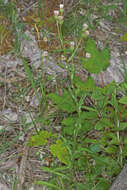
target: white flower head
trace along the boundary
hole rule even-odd
[[[54,10],[54,15],[57,17],[59,14],[59,10]]]
[[[60,12],[62,16],[64,11],[64,6],[65,5],[61,4],[60,4],[59,8],[60,6]]]
[[[60,4],[60,9],[63,9],[64,7],[64,5],[62,4]]]
[[[44,51],[43,54],[44,57],[47,57],[48,55],[48,51]]]
[[[125,55],[127,55],[127,51],[125,51]]]
[[[75,46],[75,42],[73,41],[71,41],[70,44],[71,47],[74,47]]]
[[[75,44],[75,43],[76,42],[72,41],[71,40],[70,45],[71,50],[74,50]]]
[[[91,58],[91,54],[90,53],[86,53],[86,58]]]

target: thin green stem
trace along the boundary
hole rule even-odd
[[[81,43],[82,39],[80,39],[77,46],[76,47],[73,52],[71,56],[68,60],[68,64],[71,60],[72,62],[72,60],[74,57]]]
[[[61,28],[61,23],[60,25],[58,21],[56,22],[57,24],[58,35],[61,43],[61,47],[65,52],[64,48],[65,50],[64,46],[64,42],[62,33]]]

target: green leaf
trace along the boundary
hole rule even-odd
[[[73,135],[74,134],[75,126],[74,125],[72,126],[65,126],[63,132],[65,133],[63,134],[69,135]]]
[[[81,117],[81,121],[82,119],[83,121],[87,119],[88,120],[92,120],[97,118],[98,116],[98,114],[96,112],[92,111],[87,112],[85,111],[86,112],[82,112],[80,116]]]
[[[69,91],[68,93],[65,89],[63,95],[64,96],[59,96],[59,95],[54,93],[50,93],[48,96],[53,102],[55,104],[63,111],[65,111],[69,113],[71,113],[75,111],[76,109],[75,103],[74,102],[72,98],[69,93]]]
[[[76,185],[77,189],[78,190],[88,190],[88,184],[80,183],[79,183]]]
[[[119,103],[123,104],[127,104],[127,96],[123,96],[119,101]]]
[[[127,40],[127,33],[126,33],[120,37],[120,41],[122,42],[126,42]]]
[[[119,141],[115,133],[110,132],[109,130],[108,134],[106,130],[103,134],[103,136],[101,138],[99,142],[103,145],[101,146],[114,145],[119,145]]]
[[[69,161],[69,154],[67,150],[67,149],[62,141],[62,139],[61,141],[60,139],[56,141],[56,144],[52,144],[50,147],[50,151],[53,156],[58,158],[59,160],[60,161],[65,164],[67,165]]]
[[[82,63],[84,68],[88,70],[88,72],[96,74],[99,74],[102,70],[106,70],[109,65],[110,54],[109,49],[104,49],[101,51],[98,50],[96,46],[96,44],[93,39],[88,39],[85,44],[85,50],[88,54],[89,52],[91,56],[90,58],[82,58]]]
[[[63,124],[67,126],[71,126],[75,125],[77,119],[76,115],[75,117],[69,117],[63,120],[62,123]]]
[[[126,161],[127,153],[127,143],[125,143],[122,149],[122,153],[123,159],[124,157]]]
[[[123,82],[119,85],[126,90],[127,90],[127,83],[125,82]]]
[[[96,186],[96,190],[103,190],[101,189],[105,190],[109,190],[110,185],[108,181],[106,179],[102,178],[100,178],[99,181]]]
[[[76,160],[77,158],[76,167],[79,169],[77,170],[83,171],[88,169],[89,167],[88,159],[83,155],[83,156],[79,154],[78,153]]]
[[[34,183],[36,184],[49,187],[55,188],[56,190],[60,190],[62,189],[57,186],[51,183],[43,181],[38,181]]]
[[[111,145],[106,148],[105,149],[106,152],[110,154],[116,154],[117,150],[117,147],[113,145]]]
[[[121,122],[119,127],[115,129],[117,130],[115,131],[122,131],[126,129],[127,129],[127,122]]]
[[[63,120],[62,123],[64,125],[65,125],[63,130],[65,134],[69,135],[73,135],[74,134],[75,126],[77,119],[78,119],[76,115],[75,117],[69,117]]]
[[[87,137],[88,138],[85,138],[83,142],[85,143],[83,144],[87,144],[91,143],[95,144],[96,143],[96,139],[92,139]]]
[[[113,105],[116,110],[118,109],[118,102],[116,98],[116,94],[114,92],[112,95],[111,101],[112,107]]]
[[[46,144],[48,140],[52,135],[51,132],[45,131],[40,131],[39,134],[35,135],[32,136],[29,141],[28,145],[32,147],[33,146],[41,146]]]
[[[57,171],[56,170],[56,169],[59,170],[59,168],[55,168],[54,170],[54,168],[50,168],[46,167],[42,166],[44,167],[41,167],[42,170],[46,172],[48,172],[57,176],[62,177],[69,180],[69,178],[65,175],[64,174]],[[62,171],[69,168],[65,167],[67,168],[64,167],[61,167],[60,170]]]
[[[97,87],[95,91],[93,93],[91,97],[92,99],[96,100],[100,100],[104,99],[104,94],[103,96],[102,91],[103,89],[99,87]]]
[[[121,141],[120,142],[121,138],[120,136],[120,141],[114,133],[113,134],[110,139],[110,136],[108,140],[109,141],[108,144],[111,145],[120,145]]]
[[[96,153],[100,151],[101,150],[101,146],[100,145],[96,143],[97,144],[94,144],[90,145],[90,150],[94,153]]]
[[[112,124],[109,119],[105,118],[100,119],[96,124],[95,127],[96,130],[103,130],[103,129],[112,127]]]
[[[82,91],[87,91],[85,90],[93,91],[96,87],[95,81],[90,77],[88,77],[88,78],[85,82],[80,79],[79,77],[75,76],[74,79],[74,83],[77,87],[78,88]]]
[[[109,95],[113,93],[115,91],[116,87],[116,85],[114,81],[110,83],[105,86],[102,90],[102,91],[105,95]]]
[[[124,142],[125,143],[122,143],[127,145],[127,137],[126,139],[125,137]],[[126,145],[126,147],[127,147],[127,146]]]

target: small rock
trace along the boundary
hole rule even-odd
[[[35,107],[36,108],[39,104],[39,100],[35,97],[37,96],[33,96],[31,102],[30,101],[30,106]]]
[[[30,190],[35,190],[33,186],[28,189]]]
[[[0,190],[11,190],[6,186],[8,185],[2,184],[0,181]]]
[[[127,190],[127,165],[125,165],[125,166],[114,182],[109,190]]]
[[[4,110],[2,114],[7,122],[8,120],[12,122],[16,122],[18,120],[18,116],[17,113],[11,111],[11,109],[6,109],[8,110]]]
[[[34,117],[32,113],[31,114],[27,113],[24,113],[24,116],[26,120],[25,123],[27,124],[32,123],[32,119],[33,117]],[[32,117],[32,118],[31,118],[31,117]]]
[[[30,96],[26,96],[25,98],[26,102],[30,102]]]
[[[20,136],[19,139],[19,140],[24,142],[24,136]]]

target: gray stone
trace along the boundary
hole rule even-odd
[[[2,117],[3,115],[6,121],[16,122],[18,120],[18,116],[16,112],[14,112],[9,108],[10,109],[5,109],[2,113]]]
[[[116,179],[113,183],[109,190],[127,190],[127,165],[125,165],[123,169]]]
[[[23,40],[22,43],[22,52],[23,56],[29,58],[32,65],[37,69],[43,64],[45,72],[50,75],[55,75],[59,73],[65,73],[65,70],[63,69],[59,66],[57,64],[50,55],[49,57],[48,55],[48,59],[44,57],[43,56],[43,51],[40,50],[38,46],[37,42],[34,35],[33,35],[28,31],[25,32],[25,34],[32,40]]]
[[[0,181],[0,190],[10,190],[6,184],[2,184]]]

